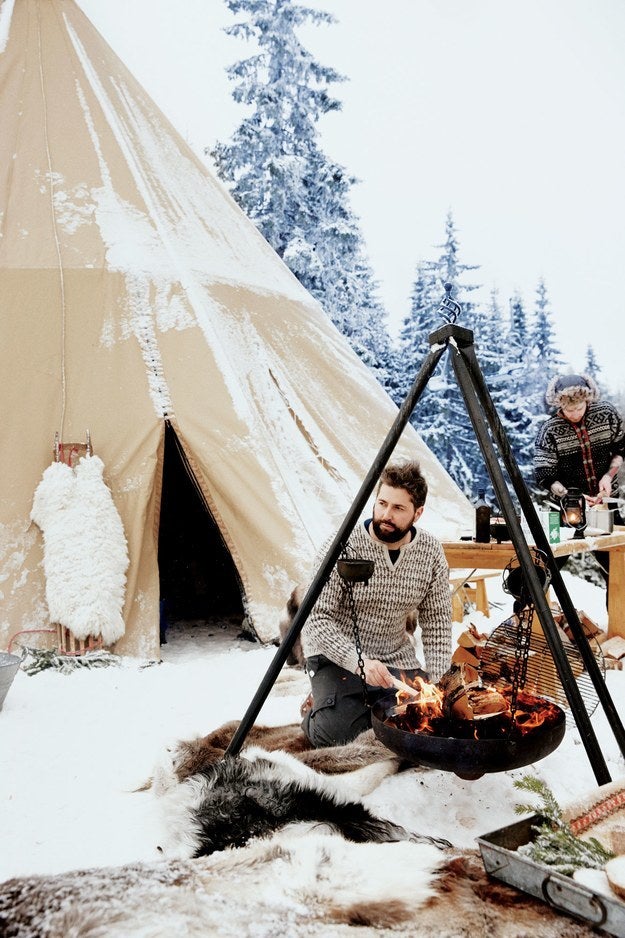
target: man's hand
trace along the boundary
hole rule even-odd
[[[393,678],[389,670],[383,663],[376,659],[363,659],[366,681],[370,686],[393,687]]]

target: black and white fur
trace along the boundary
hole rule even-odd
[[[178,784],[174,765],[156,771],[154,778],[154,792],[160,797],[165,834],[161,849],[168,857],[185,858],[200,857],[230,847],[242,847],[253,838],[264,837],[295,822],[325,823],[352,842],[378,843],[408,840],[448,846],[447,842],[413,834],[391,821],[375,817],[358,798],[370,791],[385,777],[397,771],[397,760],[389,759],[344,775],[324,776],[314,771],[286,752],[270,752],[250,746],[239,757],[226,757]]]

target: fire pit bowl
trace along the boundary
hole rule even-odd
[[[557,713],[555,719],[524,734],[515,733],[494,738],[478,739],[468,736],[474,723],[465,720],[463,728],[469,738],[462,738],[401,730],[386,721],[395,703],[394,697],[387,697],[377,702],[372,709],[372,727],[377,738],[391,751],[411,763],[454,773],[463,779],[474,780],[485,774],[517,768],[537,761],[554,751],[562,741],[565,731],[565,713],[553,704]]]

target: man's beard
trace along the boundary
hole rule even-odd
[[[377,521],[374,517],[372,521],[372,525],[376,538],[381,541],[390,544],[398,542],[405,536],[412,526],[412,522],[405,528],[400,528],[392,524],[392,522],[384,522],[384,524],[388,524],[390,528],[384,529],[381,526],[382,522]]]

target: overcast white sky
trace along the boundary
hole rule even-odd
[[[472,280],[485,284],[484,295],[497,284],[503,303],[518,288],[531,309],[538,277],[545,276],[561,349],[575,370],[583,366],[586,345],[591,342],[610,386],[625,389],[622,361],[625,345],[625,130],[625,2],[621,0],[343,0],[311,0],[309,5],[334,13],[339,23],[306,30],[305,41],[318,58],[350,78],[336,89],[344,110],[324,117],[321,129],[325,151],[362,180],[353,193],[353,206],[360,217],[371,261],[394,329],[406,313],[416,261],[436,254],[448,208],[453,210],[460,235],[463,261],[482,265]],[[80,6],[196,151],[228,137],[243,113],[233,101],[224,67],[252,53],[251,46],[223,35],[222,27],[236,21],[221,0],[77,0]]]

